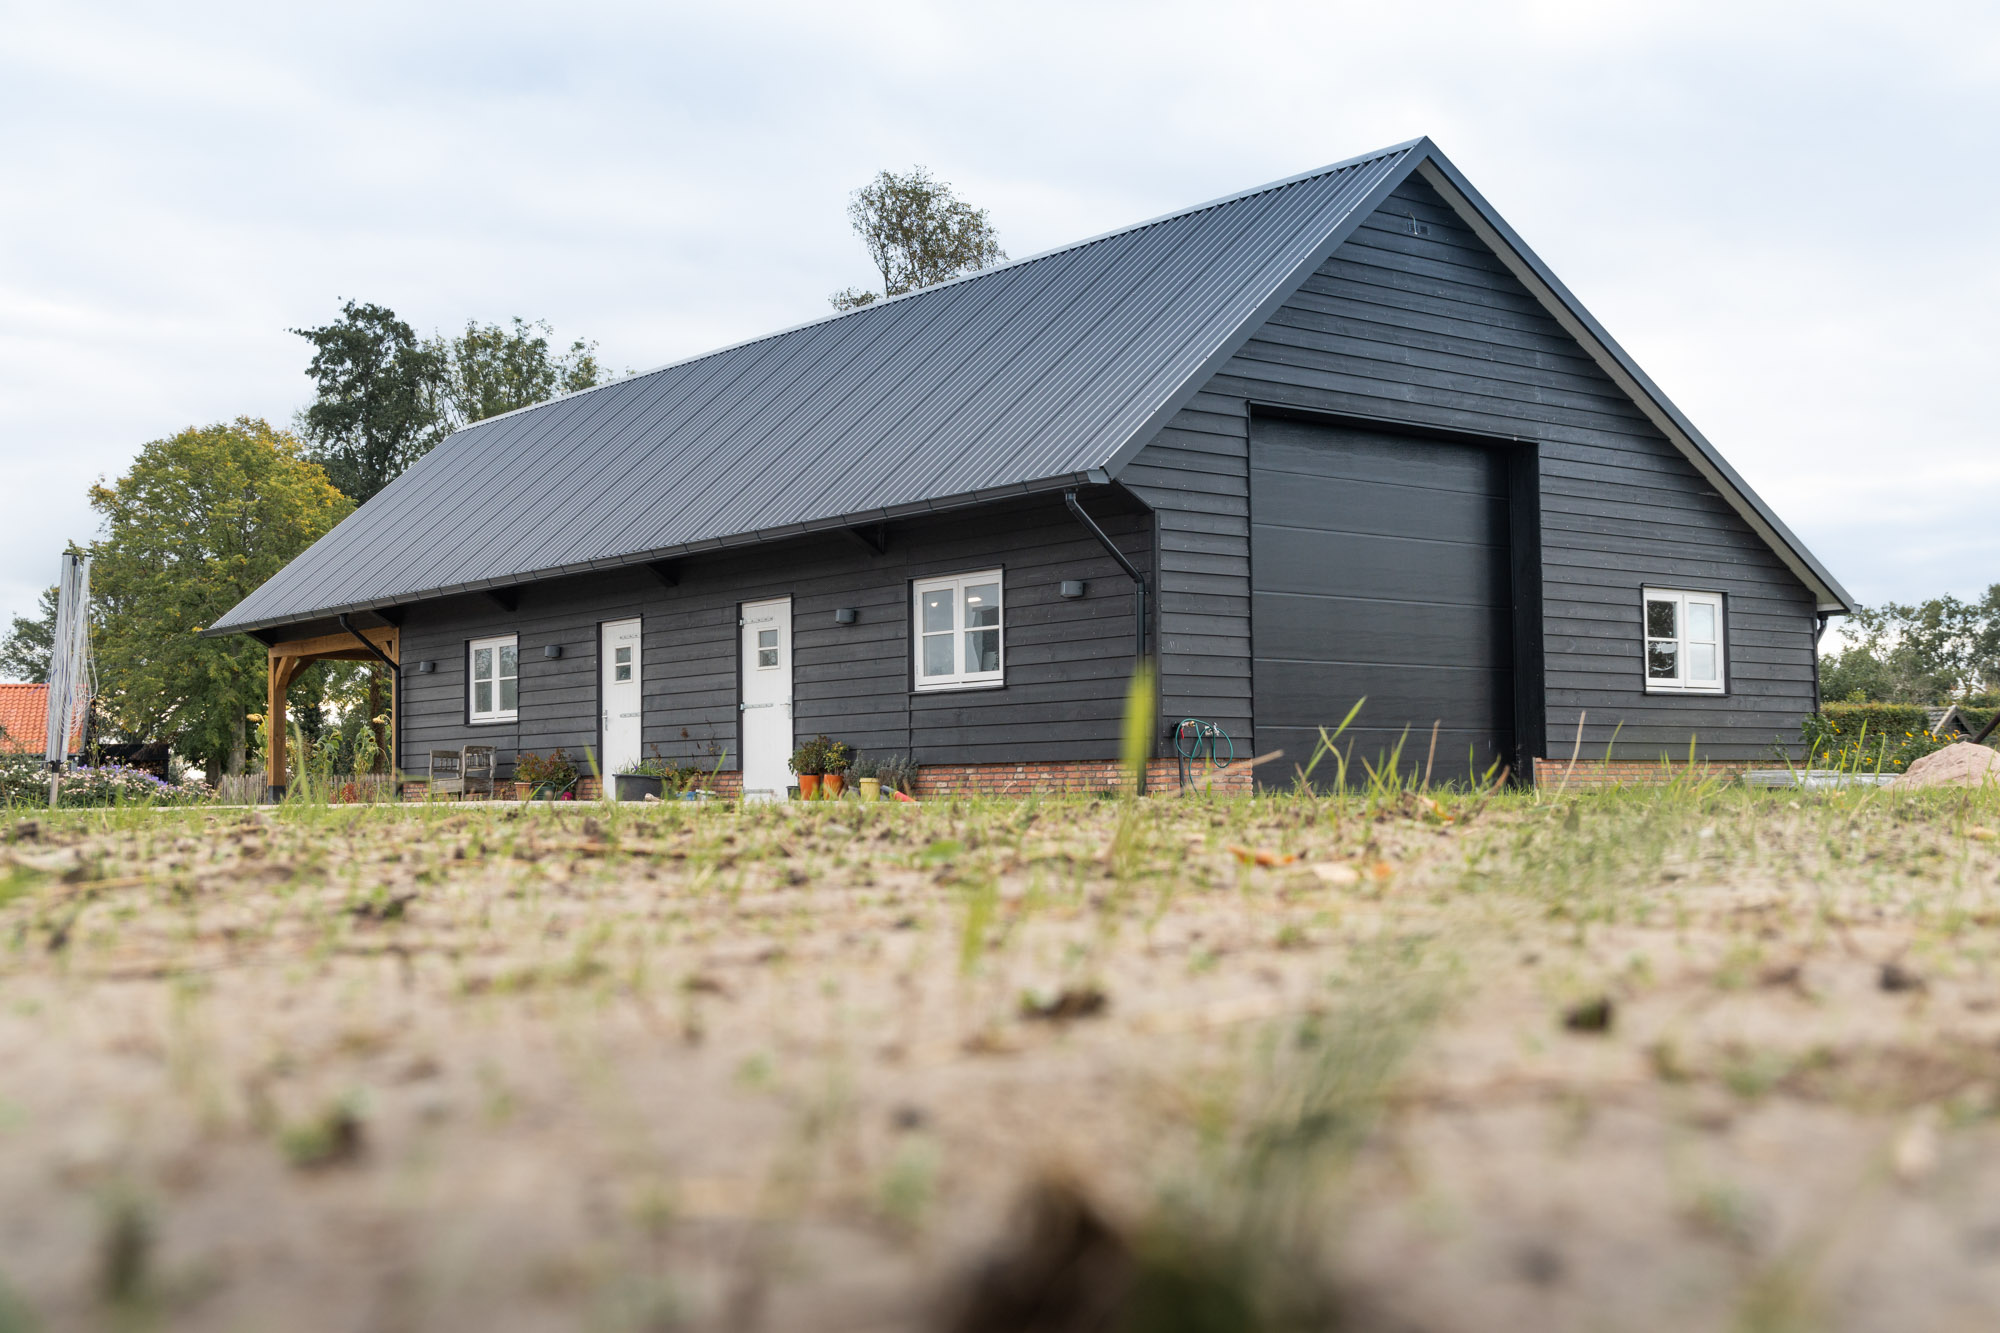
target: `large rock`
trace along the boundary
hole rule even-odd
[[[1989,784],[2000,788],[2000,751],[1967,742],[1957,742],[1913,762],[1907,771],[1888,784],[1894,789],[1914,789],[1944,786],[1981,786]]]

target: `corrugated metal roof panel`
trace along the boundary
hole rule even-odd
[[[471,426],[453,435],[217,623],[214,631],[260,627],[684,550],[832,526],[840,519],[913,511],[1070,480],[1104,464],[1309,262],[1360,204],[1406,171],[1413,145],[1401,146]]]

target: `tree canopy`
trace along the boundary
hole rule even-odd
[[[1828,701],[1878,702],[1935,705],[1983,690],[2000,689],[2000,584],[1993,584],[1979,602],[1965,602],[1949,594],[1912,605],[1889,603],[1857,611],[1843,651],[1821,657],[1821,695]]]
[[[554,330],[544,321],[528,322],[516,316],[511,329],[468,321],[464,332],[445,347],[446,391],[453,429],[563,394],[593,387],[606,378],[596,358],[596,344],[577,338],[561,356],[551,356],[549,340]]]
[[[133,739],[168,740],[176,751],[214,771],[240,771],[247,746],[246,715],[264,709],[265,655],[262,645],[246,635],[203,640],[196,634],[258,587],[352,510],[352,505],[294,437],[253,418],[188,430],[145,445],[129,471],[114,483],[94,485],[89,497],[105,528],[93,547],[92,592],[98,611],[95,649],[102,700],[116,728]]]
[[[41,593],[38,613],[35,617],[14,616],[9,634],[0,643],[0,676],[11,680],[38,683],[47,682],[52,654],[58,603],[58,589],[52,585]]]
[[[299,414],[298,425],[307,442],[309,457],[322,466],[337,488],[358,505],[373,496],[448,433],[447,406],[441,391],[447,378],[447,354],[437,343],[420,341],[412,328],[387,307],[347,300],[338,320],[325,325],[291,331],[313,343],[315,351],[307,372],[316,384],[316,400]]]
[[[883,296],[893,296],[989,267],[1006,259],[986,211],[958,198],[949,184],[933,178],[925,167],[917,166],[902,176],[886,170],[851,196],[848,212],[852,228],[862,239],[883,281]],[[879,294],[869,289],[848,288],[828,298],[838,310],[851,310],[874,302]]]
[[[370,498],[452,431],[483,419],[603,382],[608,376],[596,357],[596,344],[579,338],[560,356],[550,353],[551,326],[514,317],[511,328],[468,321],[459,337],[422,339],[387,306],[347,301],[339,319],[323,326],[291,330],[312,342],[315,351],[307,372],[316,385],[316,398],[296,419],[310,458],[321,465],[338,488],[358,505]]]

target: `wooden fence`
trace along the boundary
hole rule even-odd
[[[316,798],[334,802],[373,802],[395,800],[396,778],[380,774],[357,777],[340,776],[317,785],[312,793]],[[266,783],[264,771],[222,776],[216,787],[218,803],[229,805],[251,805],[263,803]]]

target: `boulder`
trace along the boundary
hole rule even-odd
[[[1888,784],[1893,788],[1906,790],[1945,786],[1981,786],[1989,784],[2000,788],[2000,751],[1968,742],[1956,742],[1913,762],[1907,771]]]

